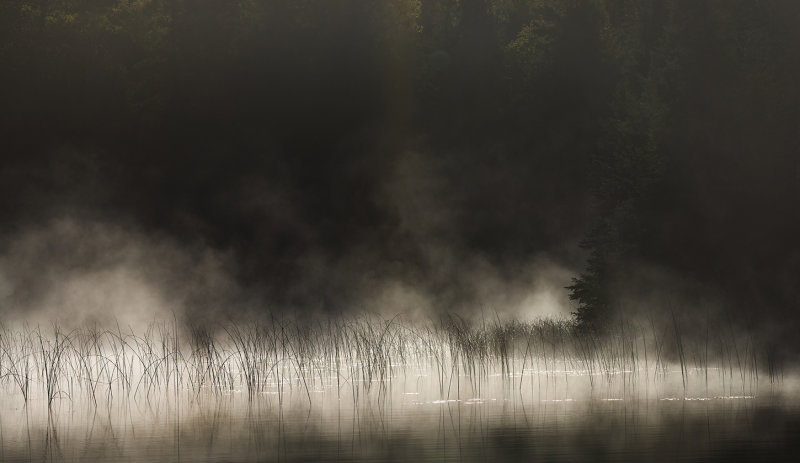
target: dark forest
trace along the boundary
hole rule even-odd
[[[262,310],[339,313],[354,310],[393,311],[394,307],[365,307],[364,295],[395,281],[415,290],[437,312],[505,311],[495,294],[529,285],[532,264],[543,274],[556,267],[559,277],[549,279],[577,321],[592,330],[630,312],[669,311],[763,329],[774,340],[797,347],[800,291],[800,6],[794,1],[569,0],[211,1],[0,1],[0,138],[0,233],[4,238],[4,311],[27,307],[47,283],[36,282],[46,261],[69,273],[103,266],[115,243],[99,241],[80,224],[124,230],[191,249],[188,266],[195,266],[205,250],[216,254],[236,291],[190,290],[186,310],[214,315],[235,299],[255,300]],[[19,251],[19,238],[64,218],[74,221],[67,238],[54,233],[35,251]],[[487,274],[497,283],[491,291],[480,286]]]

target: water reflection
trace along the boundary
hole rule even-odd
[[[442,397],[431,376],[396,377],[383,388],[358,391],[357,396],[341,394],[334,385],[311,390],[311,402],[305,391],[290,387],[283,395],[263,394],[252,397],[235,389],[224,395],[185,389],[149,395],[147,400],[123,397],[94,404],[62,397],[48,410],[46,397],[31,399],[26,407],[12,399],[14,391],[7,391],[0,416],[1,461],[348,461],[386,460],[391,461],[516,461],[525,460],[566,461],[597,461],[762,460],[792,460],[796,455],[800,426],[800,406],[785,384],[775,385],[747,394],[688,395],[664,393],[671,381],[682,381],[668,376],[655,382],[615,379],[590,385],[586,376],[558,377],[530,374],[521,383],[512,378],[493,377],[481,385],[482,396],[473,395],[469,382],[454,385],[450,396]]]
[[[415,328],[388,321],[355,320],[303,327],[278,321],[261,327],[228,327],[222,336],[196,330],[183,344],[177,326],[159,325],[142,334],[91,330],[46,334],[40,330],[0,331],[0,461],[408,461],[582,461],[794,460],[800,436],[800,405],[793,376],[758,376],[757,346],[748,344],[743,357],[722,356],[734,340],[718,342],[720,355],[708,356],[708,347],[685,351],[692,360],[670,365],[666,351],[671,340],[662,333],[625,329],[625,336],[590,337],[553,322],[472,328],[461,325]]]

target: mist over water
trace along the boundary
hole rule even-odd
[[[700,455],[732,461],[750,461],[754,459],[788,459],[796,451],[788,441],[798,418],[798,404],[764,394],[758,398],[740,396],[662,400],[639,398],[564,398],[560,395],[513,395],[507,399],[494,397],[459,400],[431,399],[416,386],[413,391],[387,399],[391,403],[354,408],[320,392],[315,393],[316,406],[296,405],[283,411],[265,396],[249,402],[236,397],[153,404],[154,411],[119,409],[97,412],[57,413],[47,419],[47,413],[31,407],[27,410],[7,410],[4,414],[4,460],[9,461],[25,460],[88,461],[147,461],[179,458],[192,461],[254,461],[355,460],[359,461],[419,459],[423,461],[545,458],[556,461],[629,461],[657,453],[655,461],[688,461]]]
[[[672,339],[670,332],[618,331],[611,340],[572,332],[569,323],[493,324],[475,328],[457,319],[437,325],[362,317],[320,320],[308,326],[287,319],[254,326],[228,325],[217,335],[196,325],[185,332],[170,324],[154,324],[143,332],[85,330],[66,332],[41,328],[0,332],[4,378],[0,420],[0,447],[4,461],[135,461],[170,460],[207,461],[405,460],[411,458],[425,461],[542,458],[558,461],[624,461],[647,458],[659,461],[690,461],[699,457],[740,461],[763,459],[790,461],[798,449],[793,436],[800,421],[796,371],[757,368],[763,357],[754,347],[727,336],[723,344],[697,349],[688,338]],[[686,343],[677,363],[669,350]]]
[[[318,300],[296,305],[282,305],[271,302],[267,291],[257,285],[245,285],[236,279],[239,263],[230,252],[216,250],[200,243],[188,244],[164,234],[148,234],[125,225],[99,221],[83,221],[67,217],[53,220],[8,237],[0,254],[0,297],[5,311],[6,323],[26,322],[31,324],[55,322],[72,328],[94,323],[106,329],[118,324],[141,328],[154,321],[174,318],[216,324],[239,316],[257,319],[276,312],[322,313],[325,309]],[[293,291],[303,292],[304,285],[321,277],[350,285],[347,311],[384,314],[387,318],[404,313],[422,319],[451,311],[470,317],[476,314],[493,317],[502,308],[503,317],[531,320],[543,316],[566,317],[569,313],[569,302],[563,288],[573,274],[544,254],[519,267],[518,274],[504,278],[492,264],[478,257],[457,257],[458,251],[443,245],[430,252],[445,280],[455,275],[459,285],[449,285],[436,292],[429,283],[392,275],[381,276],[367,268],[359,270],[356,257],[330,267],[324,262],[316,261],[303,264],[310,267]]]
[[[95,221],[80,221],[67,217],[50,221],[8,238],[0,255],[0,275],[3,289],[2,300],[7,323],[17,325],[23,321],[31,325],[55,323],[72,328],[95,324],[105,329],[118,324],[141,328],[154,321],[178,317],[202,316],[221,307],[241,303],[237,298],[241,292],[233,278],[233,265],[230,258],[209,248],[183,245],[167,236],[155,234],[146,235],[126,227]]]
[[[0,2],[0,402],[0,460],[5,461],[496,461],[798,461],[800,318],[800,91],[800,4],[792,0],[754,2],[511,0],[293,0],[202,2],[181,0]]]

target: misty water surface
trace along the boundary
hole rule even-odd
[[[662,362],[650,353],[645,366],[643,351],[634,359],[622,359],[610,354],[613,344],[602,345],[604,352],[580,359],[571,353],[567,344],[521,344],[501,355],[467,357],[466,345],[424,344],[437,337],[417,330],[419,344],[413,345],[391,327],[375,334],[389,349],[378,354],[377,345],[350,339],[352,350],[326,359],[299,352],[303,344],[299,337],[287,340],[285,348],[259,350],[218,345],[211,350],[172,349],[168,332],[159,337],[81,333],[61,336],[63,350],[55,337],[39,338],[39,332],[4,332],[2,399],[0,403],[0,460],[11,461],[455,461],[793,461],[799,446],[800,404],[796,392],[797,378],[784,372],[771,376],[743,364],[711,360],[700,367]],[[249,370],[247,362],[262,354],[278,361],[264,363],[268,368]],[[20,379],[25,370],[31,379],[26,392]],[[316,343],[328,343],[317,332]],[[219,363],[209,360],[219,353]]]

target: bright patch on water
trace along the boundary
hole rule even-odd
[[[474,345],[451,346],[440,338],[384,328],[370,331],[368,327],[355,333],[367,339],[318,335],[286,340],[278,329],[251,337],[243,331],[233,342],[180,346],[169,330],[143,335],[82,332],[46,337],[38,332],[1,332],[0,353],[0,461],[110,461],[114,463],[156,461],[442,461],[641,461],[691,461],[699,459],[784,461],[799,445],[800,401],[789,386],[794,380],[774,383],[759,381],[753,371],[728,368],[694,370],[600,352],[597,357],[570,355],[567,347],[536,352],[519,348],[496,355],[493,350],[473,351]],[[339,355],[326,355],[316,342],[334,346]],[[372,343],[366,336],[372,331],[378,340],[395,339],[388,344]]]

